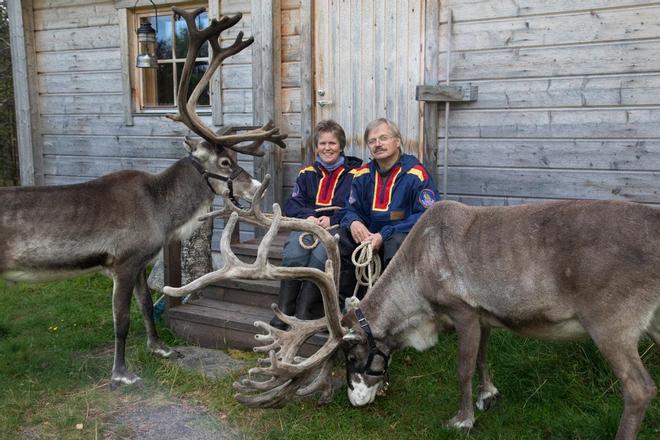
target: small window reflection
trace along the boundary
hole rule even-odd
[[[191,75],[188,93],[187,98],[189,98],[193,90],[200,80],[208,68],[208,62],[196,62]],[[200,96],[198,101],[198,105],[210,105],[209,93],[208,92],[208,88],[207,86]],[[184,63],[177,63],[177,76],[180,78],[183,68]]]

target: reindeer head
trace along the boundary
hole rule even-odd
[[[377,394],[387,386],[387,370],[390,361],[389,348],[374,336],[369,325],[360,308],[358,303],[352,306],[349,311],[342,319],[342,327],[349,329],[342,339],[342,348],[344,352],[346,365],[346,376],[349,400],[353,406],[363,406],[373,402]]]
[[[213,131],[203,123],[196,112],[197,101],[209,83],[212,76],[224,59],[237,53],[249,46],[255,40],[251,37],[243,41],[243,32],[239,32],[233,44],[227,47],[220,47],[220,34],[240,21],[242,17],[240,13],[232,17],[223,16],[220,20],[213,19],[205,29],[198,29],[195,20],[198,15],[205,11],[205,7],[189,12],[173,6],[172,10],[186,21],[189,38],[187,55],[181,75],[177,96],[178,114],[168,115],[170,119],[181,122],[202,138],[199,142],[186,138],[185,145],[196,167],[207,179],[210,185],[217,194],[225,195],[235,201],[235,196],[251,200],[260,184],[238,165],[236,152],[254,156],[262,156],[266,153],[261,148],[263,142],[269,141],[285,149],[284,139],[288,136],[280,134],[278,129],[270,121],[262,127],[226,127],[217,132]],[[211,47],[211,60],[208,68],[188,97],[189,84],[197,55],[207,40]],[[240,133],[234,133],[238,130],[245,130]]]

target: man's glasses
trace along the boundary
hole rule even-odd
[[[384,143],[394,138],[394,136],[390,135],[382,135],[376,138],[371,138],[367,140],[367,144],[370,146],[376,145],[378,143],[376,142]]]

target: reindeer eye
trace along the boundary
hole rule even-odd
[[[221,158],[220,164],[222,167],[226,167],[227,168],[231,167],[231,161],[229,159],[223,158],[222,160]]]

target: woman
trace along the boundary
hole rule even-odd
[[[303,167],[298,176],[291,196],[284,205],[284,214],[289,217],[306,219],[326,229],[339,225],[344,212],[344,206],[350,190],[353,175],[350,171],[363,163],[360,159],[342,154],[346,144],[346,138],[343,128],[334,120],[325,120],[318,123],[315,129],[313,139],[316,150],[316,159],[313,164]],[[278,306],[283,313],[302,319],[315,319],[323,316],[323,306],[319,289],[311,281],[289,280],[282,280],[278,302]],[[310,250],[302,247],[298,241],[302,232],[294,231],[289,236],[283,248],[283,267],[311,267],[324,270],[327,257],[325,247],[321,244]],[[286,324],[275,316],[270,323],[275,328],[286,329]],[[311,244],[312,238],[307,236],[306,240]]]

